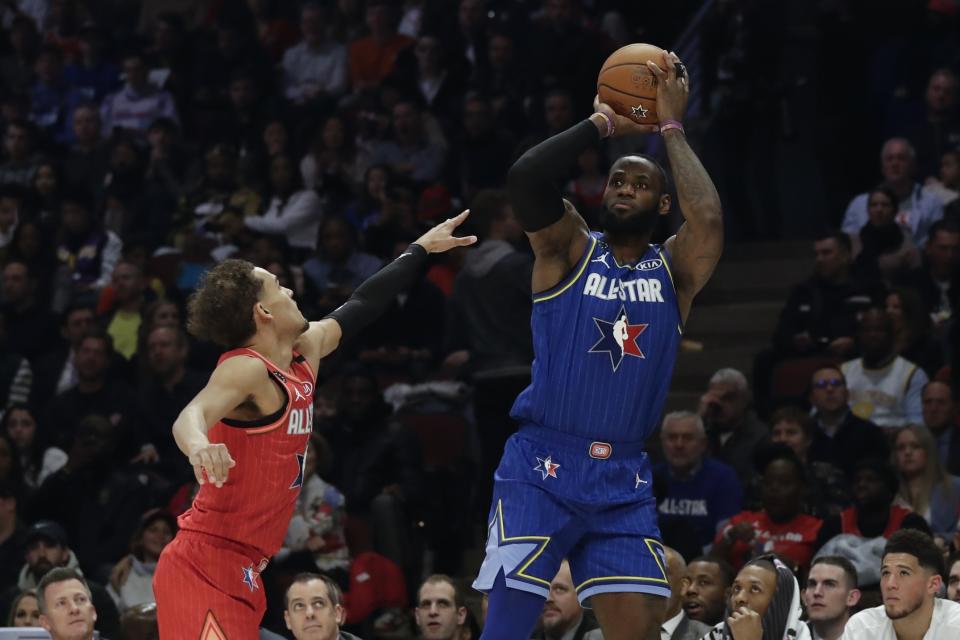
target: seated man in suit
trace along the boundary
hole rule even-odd
[[[686,561],[678,552],[669,547],[664,547],[668,577],[670,582],[671,595],[668,601],[663,623],[660,632],[660,640],[698,640],[710,631],[710,627],[704,623],[688,617],[682,606],[683,602],[683,596],[687,589],[688,582]]]
[[[579,603],[568,561],[564,560],[557,574],[551,583],[549,592],[535,633],[531,640],[603,640],[593,615],[586,613]]]

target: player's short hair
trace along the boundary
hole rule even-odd
[[[776,410],[772,415],[769,423],[771,428],[781,422],[786,422],[796,424],[800,426],[808,438],[812,440],[815,435],[816,426],[815,422],[809,413],[802,410],[798,407],[793,405],[787,405]]]
[[[811,564],[811,568],[819,564],[823,564],[837,567],[842,570],[846,578],[848,588],[851,589],[858,587],[859,576],[856,568],[850,560],[845,557],[837,555],[826,555],[815,558]]]
[[[705,437],[706,433],[705,427],[701,416],[694,412],[683,410],[671,412],[665,415],[661,424],[661,431],[665,430],[668,424],[675,421],[680,420],[692,419],[697,427],[701,435]]]
[[[670,187],[669,177],[665,169],[657,159],[649,155],[641,153],[632,153],[620,157],[612,163],[608,175],[612,172],[617,163],[626,158],[639,158],[647,161],[653,164],[658,173],[660,180],[660,194],[667,193]]]
[[[430,584],[446,584],[450,585],[454,593],[454,605],[458,608],[465,606],[461,590],[453,578],[445,574],[432,574],[423,581],[418,589],[418,601],[420,592],[425,585]]]
[[[92,598],[91,592],[89,586],[82,575],[77,569],[65,567],[60,567],[49,570],[40,580],[36,588],[36,592],[38,603],[38,607],[41,614],[47,614],[47,607],[45,590],[51,585],[72,580],[76,580],[80,582],[88,597]]]
[[[189,297],[187,327],[190,333],[199,339],[208,340],[228,349],[241,346],[256,333],[256,324],[253,317],[253,306],[259,299],[264,283],[253,275],[254,265],[246,260],[229,259],[217,265],[204,275],[197,290]]]
[[[827,240],[832,240],[836,242],[839,247],[848,253],[852,253],[852,240],[848,234],[839,230],[831,229],[820,232],[815,238],[815,242],[821,242]]]
[[[928,569],[933,573],[942,575],[944,571],[944,564],[943,555],[936,545],[932,537],[926,533],[915,529],[901,529],[892,534],[887,542],[883,552],[884,559],[888,554],[897,553],[908,554],[914,556],[921,567]]]
[[[742,372],[734,368],[721,368],[713,374],[709,380],[709,384],[730,384],[736,388],[741,394],[749,394],[749,385],[745,376]]]
[[[687,563],[688,567],[694,563],[699,562],[714,564],[718,567],[720,576],[725,588],[729,587],[732,584],[736,574],[732,566],[728,561],[721,557],[713,555],[702,555],[694,558]]]
[[[284,597],[284,608],[289,609],[289,601],[290,591],[293,586],[297,584],[304,584],[315,580],[323,583],[326,587],[329,601],[334,606],[342,604],[342,591],[338,584],[331,578],[328,575],[309,572],[303,572],[295,576],[285,592]]]

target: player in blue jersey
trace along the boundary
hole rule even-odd
[[[474,587],[489,593],[489,611],[483,640],[528,639],[562,559],[568,558],[580,601],[593,608],[606,640],[657,640],[669,590],[657,524],[650,465],[642,445],[655,428],[664,403],[683,326],[695,295],[706,283],[722,253],[723,231],[720,202],[713,183],[686,141],[681,124],[689,93],[688,78],[679,58],[671,53],[659,64],[649,64],[658,81],[657,105],[661,127],[637,125],[600,103],[591,117],[531,149],[509,170],[508,187],[512,205],[535,250],[532,324],[535,352],[531,384],[518,398],[511,413],[521,427],[508,441],[496,474],[485,559]],[[685,223],[663,246],[649,244],[656,221],[671,209],[666,173],[653,158],[633,155],[620,158],[611,168],[603,198],[602,233],[592,233],[571,203],[562,199],[560,183],[582,151],[608,135],[659,131],[663,137]]]

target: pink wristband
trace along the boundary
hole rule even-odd
[[[680,132],[685,134],[682,124],[678,121],[670,119],[661,121],[660,126],[660,133],[662,134],[667,131],[672,129],[676,129],[680,130]]]
[[[607,124],[607,134],[603,137],[612,137],[616,130],[616,125],[615,114],[611,108],[601,105],[596,112],[604,118]]]

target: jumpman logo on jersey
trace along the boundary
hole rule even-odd
[[[637,343],[637,339],[649,324],[630,324],[623,304],[616,317],[615,321],[611,322],[593,317],[597,329],[601,332],[601,338],[590,348],[589,353],[607,353],[614,371],[617,371],[625,356],[631,356],[639,358],[645,358]]]
[[[606,260],[610,252],[605,252],[597,258],[591,260],[591,263],[602,263],[605,267],[609,269],[609,266]]]
[[[304,480],[305,471],[306,453],[302,454],[296,454],[298,469],[297,476],[289,488],[294,489],[301,488]]]
[[[545,458],[536,457],[538,462],[534,470],[541,472],[543,481],[550,477],[557,478],[556,470],[560,467],[560,465],[552,461],[552,456],[549,456]]]
[[[252,566],[242,568],[243,582],[247,585],[251,592],[259,588],[257,581],[258,572],[255,571]]]

